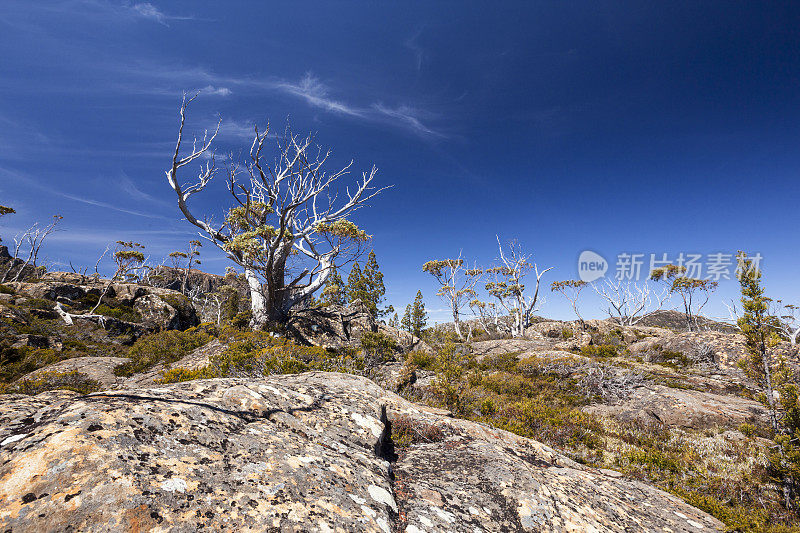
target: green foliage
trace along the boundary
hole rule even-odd
[[[142,321],[141,315],[130,306],[119,305],[112,307],[104,303],[100,305],[95,309],[95,313],[125,321],[137,323]]]
[[[229,344],[223,352],[212,355],[207,366],[194,370],[176,368],[165,373],[161,382],[167,383],[197,379],[204,379],[224,377],[260,377],[276,374],[298,373],[313,370],[356,373],[363,370],[363,360],[350,350],[334,352],[315,346],[300,346],[263,331],[226,331],[222,339]]]
[[[15,348],[0,345],[0,381],[8,382],[33,371],[63,359],[60,353],[50,348],[38,348],[27,346]]]
[[[597,345],[591,344],[593,345],[588,345],[581,348],[581,354],[590,357],[596,357],[607,358],[619,356],[618,346],[613,344],[603,344]]]
[[[2,387],[1,392],[9,394],[15,393],[19,394],[34,395],[51,390],[69,390],[84,394],[98,391],[101,387],[100,383],[87,377],[83,374],[77,371],[72,371],[68,372],[42,372],[31,378],[24,378],[12,384]]]
[[[694,362],[682,352],[664,350],[659,353],[656,363],[678,370],[691,366]]]
[[[394,311],[390,306],[385,308],[381,307],[385,301],[385,293],[384,276],[380,271],[374,251],[370,251],[363,272],[358,263],[354,263],[348,278],[348,282],[345,292],[349,303],[358,300],[365,304],[375,319],[384,316]]]
[[[340,274],[336,268],[332,266],[332,270],[326,281],[320,299],[323,306],[338,305],[346,305],[347,295],[345,291],[345,286]]]
[[[774,319],[769,313],[770,298],[765,297],[761,280],[761,273],[745,253],[739,252],[737,259],[739,264],[738,273],[742,297],[743,314],[738,321],[739,328],[746,340],[747,356],[738,363],[746,374],[757,383],[761,390],[759,397],[770,413],[775,445],[771,450],[769,474],[783,486],[786,508],[793,508],[800,483],[800,406],[798,402],[798,380],[794,370],[789,366],[783,356],[774,352],[781,338],[771,326]]]
[[[407,306],[401,324],[406,331],[417,337],[422,337],[422,330],[426,327],[428,315],[427,315],[421,291],[418,290],[413,303]]]
[[[115,375],[127,376],[146,371],[160,364],[169,364],[179,360],[195,349],[207,344],[213,337],[204,328],[196,327],[185,331],[169,330],[156,333],[142,337],[130,348],[129,353],[130,360],[114,369]]]
[[[434,369],[436,364],[436,354],[416,350],[409,352],[406,356],[406,361],[410,364],[412,364],[421,369],[428,370]]]
[[[0,294],[8,294],[12,295],[16,292],[10,287],[0,284]]]
[[[361,337],[360,343],[365,355],[364,354],[365,366],[370,367],[383,363],[392,358],[397,347],[396,342],[389,336],[381,332],[364,332]]]

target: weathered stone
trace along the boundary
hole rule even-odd
[[[121,379],[116,376],[113,371],[115,367],[128,361],[128,358],[114,357],[102,357],[87,356],[83,357],[76,357],[57,362],[34,371],[20,378],[20,380],[34,380],[43,374],[54,372],[60,373],[73,372],[78,372],[86,378],[96,381],[105,389],[113,388]]]
[[[0,527],[21,531],[244,530],[371,531],[543,531],[722,530],[722,525],[710,516],[657,489],[579,465],[542,444],[472,422],[446,418],[436,411],[412,404],[364,379],[348,375],[317,372],[253,380],[231,379],[204,380],[160,387],[91,394],[47,393],[34,397],[0,396],[0,444],[5,462],[0,467]],[[401,417],[413,424],[435,424],[441,428],[442,439],[393,452],[388,420]]]
[[[687,389],[678,389],[657,385],[635,388],[629,396],[617,405],[594,404],[583,409],[587,412],[624,421],[636,421],[648,423],[661,423],[671,427],[691,429],[700,429],[722,427],[737,427],[742,423],[752,423],[763,426],[768,425],[768,415],[765,409],[757,402],[743,398]]]

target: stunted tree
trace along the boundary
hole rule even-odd
[[[519,243],[511,241],[505,251],[498,237],[499,257],[499,265],[483,271],[493,279],[486,283],[485,289],[497,300],[499,305],[513,318],[512,335],[516,337],[523,336],[526,328],[530,325],[530,319],[540,303],[539,294],[541,279],[552,267],[539,271],[538,266],[532,259],[532,255],[525,253]],[[533,274],[533,285],[532,290],[526,292],[525,281],[529,274]]]
[[[440,285],[437,295],[448,305],[453,318],[456,335],[463,340],[461,329],[461,311],[468,302],[477,294],[474,288],[479,279],[480,271],[473,269],[466,269],[460,252],[458,258],[428,261],[423,265],[422,270],[432,275]]]
[[[200,254],[199,248],[203,246],[199,240],[190,240],[186,251],[175,251],[169,254],[170,259],[172,260],[173,266],[176,272],[181,272],[181,282],[180,291],[185,294],[192,268],[195,265],[200,265],[201,261],[197,258]]]
[[[665,284],[670,294],[678,294],[683,301],[686,324],[689,331],[695,331],[699,329],[698,318],[700,312],[708,302],[711,294],[718,287],[718,282],[709,280],[685,277],[687,269],[685,266],[671,264],[651,270],[650,279]]]
[[[16,213],[15,209],[12,208],[7,206],[0,205],[0,217],[10,214],[14,214]],[[2,242],[2,238],[0,238],[0,242]]]
[[[117,246],[113,256],[116,267],[115,271],[106,285],[97,302],[90,312],[90,314],[95,312],[103,302],[103,298],[107,295],[114,281],[138,281],[138,270],[145,262],[145,257],[142,251],[145,247],[141,243],[130,241],[117,241]]]
[[[46,238],[56,230],[56,226],[64,217],[55,214],[48,225],[42,226],[37,222],[20,234],[14,237],[14,247],[11,260],[7,264],[0,278],[0,283],[8,281],[18,281],[23,275],[26,269],[35,271],[41,248]],[[6,208],[5,214],[12,213],[14,209]]]
[[[260,131],[256,125],[247,161],[231,163],[227,170],[228,188],[233,204],[221,222],[214,222],[210,216],[198,218],[187,205],[191,197],[207,188],[217,173],[212,145],[219,130],[219,123],[213,134],[206,133],[201,141],[195,140],[189,153],[183,155],[182,148],[187,107],[194,98],[184,98],[180,107],[180,123],[177,143],[171,167],[166,173],[167,181],[177,196],[179,209],[187,221],[201,230],[201,234],[221,249],[231,261],[242,267],[250,290],[253,328],[261,326],[270,320],[283,321],[295,305],[309,298],[324,285],[334,267],[340,268],[357,257],[370,237],[347,218],[383,190],[370,186],[378,170],[374,166],[357,181],[352,189],[338,187],[338,181],[349,173],[353,161],[340,169],[329,173],[325,168],[330,152],[317,147],[313,136],[298,137],[289,128],[276,141],[276,156],[273,163],[267,162],[265,152],[270,130]],[[179,175],[183,167],[204,159],[195,182],[182,184]]]
[[[499,306],[493,302],[484,302],[477,298],[469,301],[469,306],[476,318],[477,322],[480,326],[487,334],[493,330],[500,333],[504,328],[501,319],[501,314]]]
[[[771,325],[775,318],[768,313],[772,300],[764,295],[760,271],[754,267],[753,261],[741,250],[737,255],[739,267],[737,271],[741,289],[742,312],[738,320],[739,329],[746,339],[747,354],[738,364],[759,387],[762,393],[759,398],[769,412],[775,446],[771,446],[769,472],[782,487],[785,507],[796,511],[797,475],[800,470],[800,405],[798,401],[798,382],[796,372],[775,349],[780,339]]]
[[[578,301],[581,291],[586,287],[587,282],[580,280],[565,280],[551,283],[551,292],[559,292],[564,298],[568,300],[574,312],[578,318],[581,324],[583,329],[585,329],[585,322],[579,311]]]
[[[776,318],[774,327],[778,330],[782,337],[789,341],[792,347],[796,348],[800,334],[800,307],[793,304],[786,304],[781,300],[775,300],[773,307],[773,313]]]
[[[67,312],[60,303],[56,303],[55,310],[67,324],[72,325],[75,318],[97,322],[105,328],[106,317],[101,314],[95,314],[102,304],[104,299],[108,294],[114,282],[134,282],[139,280],[141,270],[148,268],[145,264],[146,259],[142,251],[145,247],[139,243],[130,241],[117,241],[116,249],[112,256],[116,266],[115,271],[105,286],[93,308],[88,313],[80,314],[75,314]]]
[[[669,291],[665,289],[658,292],[646,282],[639,284],[629,281],[605,279],[602,283],[594,283],[590,284],[595,293],[604,301],[607,306],[605,310],[609,317],[622,326],[631,326],[637,324],[646,317],[661,309],[669,297]]]

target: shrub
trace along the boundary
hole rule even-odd
[[[568,328],[562,328],[561,334],[561,338],[565,340],[567,340],[573,337],[574,333],[572,329]]]
[[[600,344],[598,345],[589,345],[581,348],[581,354],[590,357],[600,357],[604,358],[615,357],[619,355],[618,348],[615,344]]]
[[[677,370],[692,365],[693,361],[682,352],[663,350],[659,354],[655,362],[660,365],[669,367]]]
[[[0,284],[0,294],[8,294],[12,295],[16,292],[10,287]]]
[[[122,305],[111,307],[105,303],[103,303],[94,311],[98,314],[118,319],[127,322],[131,322],[138,323],[143,321],[141,315],[130,306]]]
[[[63,359],[62,355],[50,348],[37,348],[26,346],[15,348],[0,346],[0,380],[8,382],[33,371]]]
[[[224,377],[260,377],[276,374],[298,373],[313,370],[354,373],[364,370],[363,358],[359,357],[351,350],[330,351],[318,346],[300,346],[262,331],[236,332],[228,331],[226,339],[231,344],[221,353],[212,355],[207,366],[194,370],[177,368],[164,373],[162,383]]]
[[[98,391],[101,388],[100,383],[87,377],[83,374],[77,371],[71,371],[69,372],[43,372],[30,379],[24,378],[10,385],[5,386],[3,393],[17,393],[21,394],[34,395],[51,390],[69,390],[85,394]]]
[[[168,364],[179,360],[195,349],[207,344],[214,337],[202,328],[191,328],[185,331],[169,330],[142,337],[130,348],[128,355],[131,360],[114,368],[115,375],[128,376],[151,369],[159,364]]]
[[[408,416],[404,415],[391,421],[391,434],[392,442],[398,447],[407,447],[413,444],[437,442],[443,440],[445,436],[441,428],[434,424],[430,424],[421,420],[415,420]]]
[[[752,438],[756,433],[756,428],[753,424],[747,423],[743,423],[738,426],[739,431],[747,437]]]
[[[364,332],[360,340],[361,346],[364,352],[365,366],[370,367],[383,363],[392,358],[394,352],[397,347],[396,343],[392,338],[381,332]]]
[[[416,366],[421,369],[430,370],[434,368],[436,363],[436,358],[435,354],[421,351],[412,351],[407,354],[406,359],[407,362]]]

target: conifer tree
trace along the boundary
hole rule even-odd
[[[348,304],[358,299],[365,303],[367,297],[364,285],[364,277],[360,266],[358,262],[354,262],[349,273],[345,291]]]
[[[417,337],[421,337],[422,330],[424,329],[427,324],[427,315],[421,291],[418,290],[410,311],[410,325],[412,334]]]
[[[401,329],[410,333],[412,332],[412,324],[411,320],[412,304],[408,304],[405,309],[405,311],[401,321]]]
[[[741,288],[743,312],[737,323],[746,340],[747,356],[740,361],[739,365],[751,379],[755,381],[761,389],[760,401],[768,408],[775,444],[770,455],[770,475],[782,486],[785,506],[795,511],[796,481],[800,476],[800,406],[798,402],[797,374],[787,365],[783,356],[775,353],[780,339],[772,326],[775,320],[768,312],[771,299],[764,296],[764,289],[761,284],[761,274],[742,251],[737,256],[739,267],[737,272]]]
[[[395,312],[393,316],[390,319],[388,323],[389,326],[395,328],[399,328],[400,324],[400,320],[396,312]]]
[[[382,309],[381,306],[385,300],[385,288],[383,278],[383,274],[380,272],[374,251],[371,251],[363,270],[363,272],[358,263],[354,263],[352,268],[348,277],[347,294],[348,301],[352,302],[357,299],[361,300],[367,307],[375,319],[386,315],[394,311],[391,306]]]
[[[369,253],[368,258],[363,271],[364,283],[366,290],[370,309],[376,319],[387,315],[394,311],[391,306],[382,309],[381,307],[385,300],[385,294],[384,275],[380,271],[374,250]]]
[[[320,300],[323,306],[338,305],[345,305],[347,300],[347,296],[345,293],[345,286],[340,274],[338,272],[335,266],[326,281]]]

